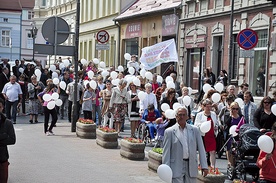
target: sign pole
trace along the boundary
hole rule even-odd
[[[79,36],[80,12],[80,0],[77,0],[76,16],[75,33],[75,47],[74,64],[75,79],[74,88],[74,99],[72,109],[71,128],[71,132],[76,132],[76,125],[77,119],[76,119],[78,115],[77,115],[79,111],[77,111],[78,109],[77,99],[78,85],[78,50],[79,40]]]

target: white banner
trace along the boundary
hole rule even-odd
[[[145,66],[143,67],[147,70],[150,70],[162,64],[163,63],[174,62],[178,62],[178,56],[174,39],[169,39],[171,40],[164,41],[156,44],[152,46],[146,47],[142,49],[142,54],[140,58],[140,62]]]

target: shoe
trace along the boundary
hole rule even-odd
[[[35,123],[38,123],[38,120],[35,120]]]
[[[13,124],[16,124],[16,122],[13,122]]]
[[[124,132],[124,129],[121,129],[120,132]]]
[[[29,120],[30,123],[33,123],[33,120]]]
[[[45,133],[46,136],[50,136],[50,133],[48,132]]]
[[[65,117],[60,117],[61,120],[65,119],[63,118]]]
[[[51,131],[49,131],[49,133],[51,136],[56,135]]]

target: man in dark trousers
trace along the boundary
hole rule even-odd
[[[16,140],[16,138],[14,128],[12,122],[8,119],[5,116],[2,112],[4,104],[4,102],[1,98],[0,100],[0,182],[3,183],[7,183],[8,181],[8,169],[9,163],[8,161],[9,157],[7,145],[11,145],[15,144]]]
[[[14,74],[17,78],[17,80],[19,80],[19,76],[22,74],[19,72],[20,65],[19,64],[19,60],[15,60],[15,66],[12,67],[13,76]]]

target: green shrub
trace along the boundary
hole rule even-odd
[[[152,148],[152,151],[158,153],[159,154],[163,154],[163,149],[161,148]]]

